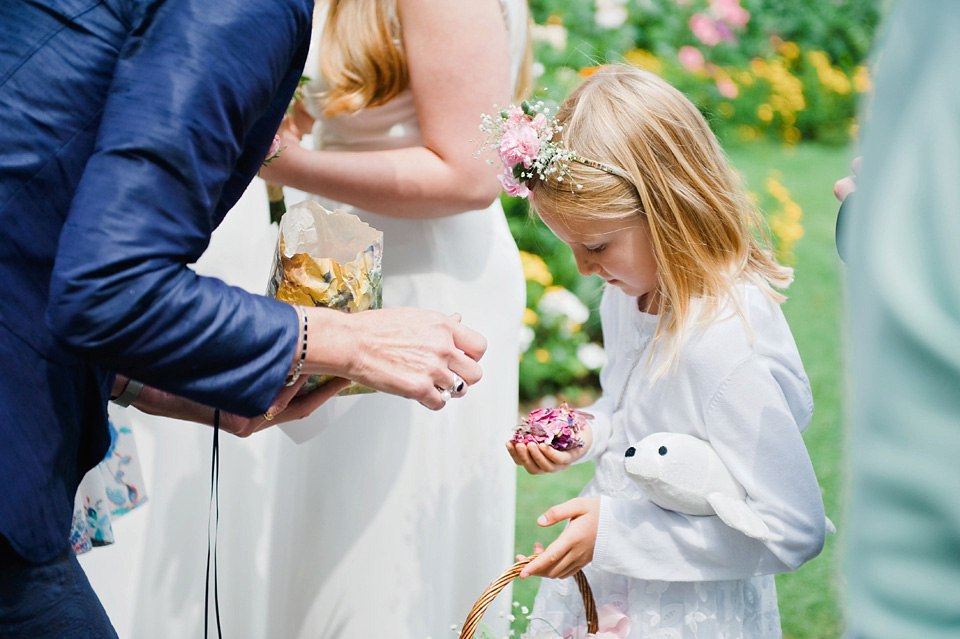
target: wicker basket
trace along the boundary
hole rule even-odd
[[[460,639],[473,639],[474,633],[483,615],[487,608],[506,585],[521,573],[522,568],[535,558],[536,554],[517,562],[503,573],[486,588],[467,616],[460,634]],[[596,605],[588,582],[582,571],[578,571],[574,576],[583,600],[587,619],[587,633],[596,633],[598,628],[598,619]]]

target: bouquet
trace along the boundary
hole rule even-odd
[[[304,306],[321,306],[347,312],[357,312],[380,308],[382,304],[382,233],[353,215],[337,210],[332,212],[313,201],[307,200],[292,206],[282,218],[272,274],[267,289],[267,294],[281,301]],[[304,385],[301,392],[309,392],[328,380],[330,376],[312,375]],[[373,391],[355,382],[337,394],[342,395]]]
[[[511,442],[520,444],[533,443],[546,443],[555,449],[563,451],[584,447],[580,434],[590,415],[569,407],[564,402],[559,408],[541,408],[530,412],[528,416],[522,419],[520,424],[515,430]]]

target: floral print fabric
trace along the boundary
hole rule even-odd
[[[70,535],[70,543],[75,553],[79,554],[90,551],[94,547],[110,544],[114,541],[111,519],[123,515],[146,501],[141,469],[133,433],[122,415],[110,415],[109,424],[111,444],[103,460],[86,474],[78,487]]]

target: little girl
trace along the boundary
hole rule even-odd
[[[825,516],[817,481],[801,435],[812,417],[812,394],[794,341],[779,305],[785,298],[771,287],[785,288],[792,279],[792,270],[777,263],[758,241],[759,216],[702,115],[682,94],[653,74],[621,65],[599,69],[565,100],[552,123],[528,105],[501,120],[500,156],[508,166],[501,180],[508,193],[527,195],[544,223],[571,248],[581,275],[600,275],[608,284],[599,307],[608,361],[601,373],[602,397],[585,411],[593,416],[582,448],[559,452],[544,444],[506,444],[514,461],[532,473],[554,472],[576,461],[595,461],[595,475],[577,498],[552,508],[537,521],[542,527],[569,520],[565,531],[520,573],[561,579],[584,568],[598,607],[621,612],[615,636],[635,638],[706,639],[773,639],[781,636],[773,574],[793,570],[821,552],[825,536]],[[624,450],[653,432],[685,433],[708,441],[746,491],[748,504],[771,530],[766,542],[753,539],[724,524],[718,516],[689,516],[655,506],[624,472]],[[583,605],[573,580],[543,579],[526,636],[583,637]]]

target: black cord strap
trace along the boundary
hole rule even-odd
[[[207,553],[204,607],[204,638],[208,638],[208,617],[209,609],[211,554],[213,558],[214,607],[218,639],[222,639],[217,583],[217,568],[216,543],[219,518],[219,492],[218,488],[219,466],[219,434],[220,412],[217,408],[214,415],[211,472],[211,493],[210,500],[214,508],[212,542],[211,544],[210,526],[208,520],[208,546]]]

